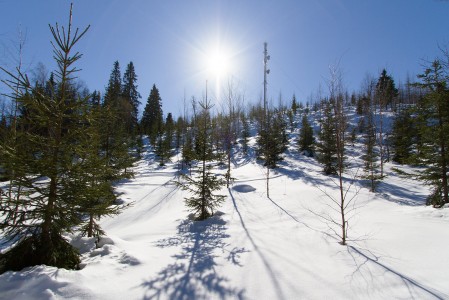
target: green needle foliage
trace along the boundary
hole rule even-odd
[[[218,177],[211,172],[212,166],[207,163],[217,158],[215,156],[212,150],[210,130],[211,132],[211,125],[209,111],[212,106],[207,100],[199,103],[202,109],[202,112],[198,119],[198,130],[196,138],[196,142],[198,149],[198,159],[201,163],[197,175],[193,178],[188,176],[184,176],[186,183],[180,183],[181,188],[193,194],[193,196],[185,199],[187,207],[189,207],[194,213],[196,217],[196,220],[204,220],[213,215],[215,209],[221,205],[226,196],[213,194],[214,192],[219,190],[227,183],[224,179]]]
[[[21,111],[20,115],[10,137],[0,142],[0,156],[6,161],[10,162],[7,167],[10,179],[7,189],[0,194],[0,227],[6,240],[13,245],[8,251],[0,255],[0,273],[10,270],[19,270],[28,266],[43,264],[61,268],[76,269],[80,261],[78,250],[65,241],[64,234],[80,229],[90,236],[99,235],[102,231],[95,221],[102,216],[118,213],[121,207],[111,205],[115,200],[110,180],[114,174],[116,165],[111,166],[109,154],[102,147],[101,133],[104,128],[100,126],[104,109],[98,106],[98,100],[90,101],[90,95],[81,98],[74,87],[75,74],[78,70],[74,65],[83,55],[74,51],[74,47],[87,31],[89,27],[82,31],[72,29],[72,11],[71,9],[68,28],[58,26],[50,27],[53,38],[54,57],[58,67],[49,80],[46,86],[38,85],[32,86],[26,76],[18,70],[17,75],[2,69],[11,78],[4,81],[12,90],[11,98],[17,101]]]
[[[311,158],[314,154],[314,149],[315,139],[313,135],[313,129],[308,121],[307,116],[308,115],[303,115],[301,125],[302,123],[299,135],[299,150],[304,153]]]
[[[440,207],[449,202],[449,183],[448,179],[449,167],[449,107],[448,103],[449,93],[448,85],[449,77],[447,74],[447,67],[444,63],[437,59],[427,68],[424,73],[418,76],[423,81],[416,86],[426,89],[428,93],[422,100],[418,111],[419,119],[424,120],[423,122],[419,122],[419,134],[422,140],[420,157],[418,162],[426,169],[418,177],[433,187],[433,193],[427,198],[427,204]]]

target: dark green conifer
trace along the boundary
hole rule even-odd
[[[381,178],[379,171],[378,157],[379,157],[376,147],[376,133],[375,126],[373,120],[373,113],[368,113],[366,117],[367,118],[365,130],[364,143],[365,152],[363,156],[364,164],[364,174],[363,178],[368,179],[370,184],[370,191],[374,193],[377,183]]]
[[[419,119],[424,120],[420,123],[419,131],[419,135],[421,139],[421,153],[419,162],[425,169],[418,177],[433,187],[433,191],[426,202],[435,207],[440,207],[449,202],[448,170],[449,158],[449,108],[448,101],[449,95],[447,71],[445,64],[436,58],[423,74],[417,76],[423,81],[416,85],[423,88],[428,92],[419,105]]]
[[[244,154],[247,154],[248,150],[248,143],[250,135],[250,126],[249,121],[246,117],[245,113],[242,113],[241,121],[243,126],[242,131],[242,146]]]
[[[16,135],[18,144],[26,146],[25,151],[10,152],[1,145],[0,155],[7,155],[15,164],[16,175],[10,185],[12,194],[1,193],[0,211],[2,222],[0,227],[6,240],[15,241],[13,248],[0,255],[0,273],[9,270],[19,270],[27,266],[43,264],[64,268],[75,269],[80,261],[78,251],[66,241],[63,235],[81,223],[80,201],[67,192],[73,180],[68,174],[77,163],[78,143],[85,133],[85,127],[79,125],[86,124],[86,110],[88,98],[81,98],[73,94],[72,84],[77,70],[74,64],[81,58],[81,54],[73,51],[74,46],[86,32],[88,28],[82,31],[73,31],[71,27],[71,9],[68,28],[50,27],[53,37],[54,57],[58,66],[52,86],[52,93],[44,93],[39,86],[32,86],[25,75],[20,73],[16,76],[3,69],[11,78],[5,81],[12,89],[13,93],[12,97],[19,100],[24,108],[33,113],[29,115],[24,115],[22,121],[24,130]]]
[[[293,115],[295,115],[296,116],[298,108],[298,104],[297,103],[295,94],[294,93],[292,100],[291,109],[293,113]]]
[[[155,145],[157,137],[161,134],[162,126],[163,122],[162,101],[160,96],[159,91],[154,84],[148,98],[147,103],[144,109],[143,115],[141,121],[141,128],[143,133],[148,135],[150,139],[151,144]]]
[[[322,120],[321,125],[321,129],[319,133],[319,141],[316,145],[317,151],[317,160],[324,166],[323,170],[326,175],[337,174],[337,160],[336,137],[336,130],[335,126],[336,122],[333,112],[333,104],[329,101],[325,101],[324,106]]]
[[[104,97],[104,106],[110,107],[112,108],[119,109],[120,100],[122,93],[122,86],[121,77],[120,66],[118,61],[115,61],[114,64],[113,69],[111,72],[109,80]]]
[[[282,161],[282,154],[287,149],[288,139],[286,132],[286,123],[281,112],[277,111],[277,112],[268,113],[267,118],[267,125],[264,126],[263,123],[259,125],[259,136],[257,140],[258,146],[258,152],[259,158],[264,159],[264,166],[267,166],[269,168],[277,168],[277,162]]]
[[[186,198],[186,205],[194,212],[196,220],[203,220],[213,215],[217,207],[219,207],[224,200],[225,196],[213,193],[221,189],[226,182],[223,178],[220,178],[212,173],[212,165],[210,162],[215,159],[210,140],[210,131],[211,127],[210,114],[209,112],[212,106],[207,99],[203,102],[198,103],[203,110],[197,120],[198,131],[197,134],[197,144],[200,149],[198,156],[200,163],[197,174],[195,177],[184,176],[186,181],[180,185],[185,190],[189,191],[193,196]]]
[[[308,156],[313,156],[314,150],[315,139],[313,133],[313,129],[308,121],[307,115],[303,115],[301,123],[301,126],[299,136],[299,150],[304,153]]]
[[[416,136],[416,130],[413,123],[414,123],[409,111],[407,110],[401,110],[396,116],[393,123],[392,130],[392,135],[390,138],[391,143],[393,152],[393,161],[401,164],[405,164],[409,163],[412,156],[413,151],[414,140]]]
[[[125,103],[126,103],[126,107],[132,108],[127,117],[126,115],[126,120],[128,120],[127,128],[127,132],[134,134],[138,133],[137,132],[138,119],[138,110],[140,103],[139,99],[141,96],[137,90],[137,77],[133,63],[134,62],[130,62],[127,66],[123,77],[122,96]]]

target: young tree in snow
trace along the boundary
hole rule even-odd
[[[392,134],[390,138],[393,150],[393,161],[398,163],[403,164],[409,163],[412,157],[412,152],[413,148],[414,140],[417,135],[413,120],[408,110],[401,110],[395,117],[392,128]]]
[[[391,76],[387,74],[386,70],[384,69],[381,74],[377,82],[376,87],[376,97],[378,102],[379,114],[378,135],[378,139],[380,162],[380,176],[383,177],[384,175],[384,163],[386,158],[385,153],[385,135],[383,123],[383,118],[384,112],[391,103],[398,93],[398,90],[396,89],[394,81]]]
[[[343,182],[343,172],[345,168],[345,143],[346,141],[345,136],[347,128],[347,118],[344,110],[344,106],[342,90],[342,81],[340,72],[336,67],[335,69],[331,68],[331,78],[329,83],[330,95],[330,101],[335,103],[333,106],[335,121],[334,120],[335,132],[336,164],[336,169],[338,178],[339,196],[339,202],[338,203],[340,211],[341,221],[339,225],[341,228],[341,244],[345,246],[347,238],[348,222],[347,214],[348,206],[351,202],[352,199],[347,199],[348,194]]]
[[[337,174],[337,149],[335,145],[336,143],[336,128],[335,126],[336,122],[333,109],[333,105],[336,105],[330,101],[326,101],[324,105],[321,125],[321,129],[319,133],[319,140],[316,145],[317,152],[317,159],[323,166],[323,170],[326,175]]]
[[[308,120],[307,115],[303,115],[301,123],[301,126],[299,136],[299,150],[304,153],[308,156],[313,156],[314,150],[315,139],[313,133],[313,129],[310,124]]]
[[[259,136],[257,140],[258,148],[258,155],[264,162],[264,166],[268,169],[266,170],[267,188],[267,197],[269,197],[269,187],[270,169],[277,168],[277,162],[282,161],[282,153],[284,153],[287,148],[288,140],[286,130],[287,125],[284,119],[284,114],[280,111],[268,111],[266,116],[261,120],[259,122]]]
[[[186,199],[186,205],[193,211],[196,216],[196,220],[204,220],[213,215],[215,209],[221,205],[226,196],[214,194],[214,192],[220,190],[225,183],[225,180],[216,176],[211,172],[212,165],[207,163],[212,161],[215,157],[210,141],[210,131],[211,127],[210,118],[210,110],[212,106],[206,95],[204,102],[199,102],[199,104],[202,109],[200,116],[198,116],[197,121],[198,130],[196,139],[199,150],[198,157],[200,164],[196,178],[185,176],[186,182],[181,184],[181,187],[194,195]]]
[[[163,124],[161,134],[157,138],[156,153],[159,158],[160,162],[160,166],[164,166],[166,161],[170,158],[172,149],[172,145],[174,129],[174,124],[171,112],[169,113],[166,118],[165,124]]]
[[[379,155],[378,155],[376,147],[376,132],[374,123],[373,118],[373,112],[367,114],[366,118],[365,133],[366,131],[364,142],[365,152],[363,156],[364,164],[364,168],[365,174],[364,178],[368,179],[370,183],[370,191],[375,193],[376,183],[381,177],[378,172],[379,165],[377,163]]]
[[[332,201],[325,206],[331,207],[333,212],[338,214],[338,216],[326,214],[316,214],[327,222],[332,230],[340,239],[341,245],[346,245],[348,234],[350,215],[354,208],[354,203],[357,192],[354,196],[350,195],[349,190],[353,185],[353,181],[347,183],[344,178],[345,162],[345,145],[346,141],[345,136],[347,128],[347,123],[344,102],[344,94],[342,88],[342,83],[341,74],[338,68],[330,68],[331,75],[328,82],[329,92],[329,102],[325,108],[327,117],[325,117],[324,125],[328,126],[333,129],[330,135],[334,141],[335,155],[332,159],[333,163],[329,165],[336,171],[336,180],[332,177],[328,178],[338,187],[338,192],[337,196],[330,193],[319,187],[318,188]],[[328,120],[333,121],[327,125]],[[337,231],[334,227],[338,227]]]
[[[107,158],[102,152],[101,146],[100,131],[101,127],[99,123],[102,121],[101,114],[102,108],[98,106],[91,109],[87,116],[88,124],[86,124],[85,132],[80,141],[80,145],[84,148],[76,154],[78,163],[73,166],[67,174],[71,179],[66,188],[65,193],[72,196],[74,201],[79,203],[79,212],[87,217],[80,223],[80,230],[82,234],[99,239],[104,233],[97,221],[104,216],[117,214],[125,207],[120,205],[115,205],[116,197],[113,191],[112,183],[111,179],[116,171],[111,167]]]
[[[250,135],[250,126],[248,118],[246,117],[246,113],[244,112],[242,112],[241,117],[241,121],[243,126],[241,136],[242,134],[242,146],[244,154],[247,154],[248,152],[248,143]]]

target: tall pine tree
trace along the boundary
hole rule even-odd
[[[150,141],[154,146],[156,144],[156,140],[162,129],[163,119],[162,104],[162,100],[160,96],[159,91],[155,85],[153,85],[145,107],[141,121],[141,128],[143,133],[149,135]]]
[[[127,125],[127,130],[129,133],[136,134],[138,125],[138,110],[140,103],[139,99],[141,96],[137,90],[137,77],[134,66],[133,62],[130,62],[127,67],[123,76],[122,96],[127,106],[131,108],[130,114],[128,118],[129,122]]]

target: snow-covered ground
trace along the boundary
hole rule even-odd
[[[183,199],[188,195],[173,182],[178,180],[176,158],[166,168],[159,168],[148,154],[135,166],[135,178],[117,184],[117,190],[123,202],[134,203],[120,215],[102,220],[102,225],[107,234],[96,249],[92,240],[73,236],[71,242],[81,248],[83,267],[79,272],[44,266],[38,266],[0,275],[0,299],[305,299],[449,299],[449,208],[437,209],[425,206],[425,198],[429,191],[422,183],[395,175],[390,164],[386,166],[388,176],[378,187],[378,193],[370,193],[357,177],[347,197],[355,196],[355,209],[349,222],[349,241],[347,246],[342,246],[333,231],[339,229],[321,217],[329,215],[338,221],[338,214],[329,198],[324,194],[337,195],[336,187],[329,178],[321,173],[321,167],[314,159],[300,155],[294,148],[294,139],[279,168],[271,173],[269,199],[266,193],[265,169],[252,156],[246,157],[236,153],[231,175],[237,179],[230,189],[223,188],[220,194],[227,195],[226,201],[213,218],[200,222],[191,221]],[[354,167],[348,170],[348,183],[358,169]],[[355,158],[361,146],[357,144],[352,152]]]

